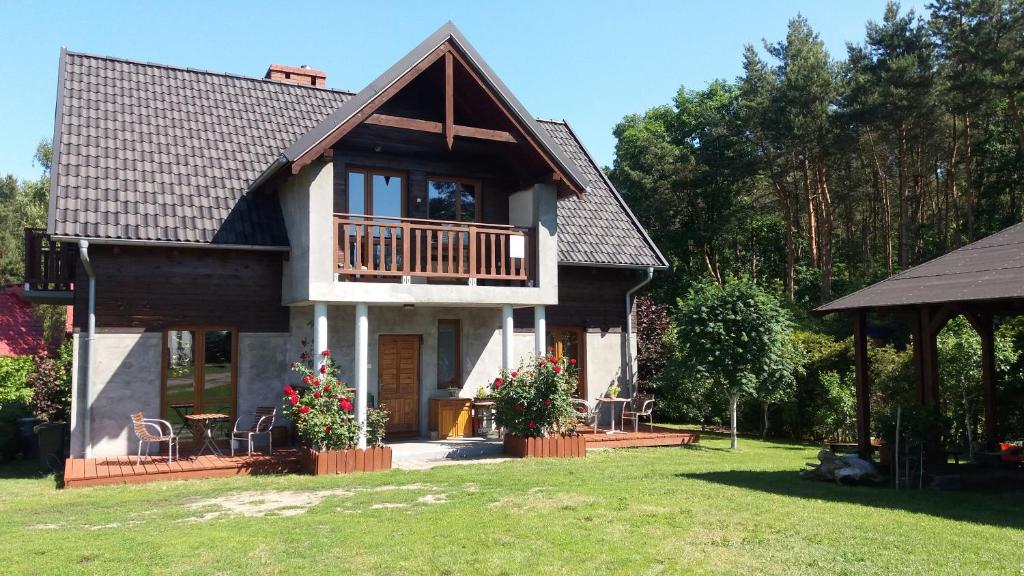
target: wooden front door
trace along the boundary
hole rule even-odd
[[[381,404],[389,411],[390,415],[386,431],[388,435],[403,436],[419,434],[418,418],[419,414],[419,377],[421,336],[417,335],[379,335],[378,390]]]

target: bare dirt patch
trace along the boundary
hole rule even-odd
[[[222,517],[240,516],[253,517],[282,516],[286,517],[298,515],[319,504],[329,497],[352,497],[359,493],[380,494],[397,491],[423,491],[427,493],[412,503],[378,502],[370,504],[365,508],[370,510],[407,508],[415,504],[426,505],[447,503],[447,494],[439,493],[434,485],[414,483],[403,485],[387,485],[371,488],[342,488],[307,491],[284,491],[244,492],[217,497],[200,499],[191,502],[186,506],[198,515],[184,520],[192,522],[202,522]],[[347,505],[337,510],[352,513],[359,511]]]

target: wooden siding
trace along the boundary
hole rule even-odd
[[[201,248],[196,249],[116,246],[92,244],[89,254],[96,274],[96,328],[161,330],[168,325],[220,325],[231,326],[242,332],[287,332],[289,328],[289,310],[281,304],[282,253]],[[74,298],[74,327],[83,330],[87,319],[87,284],[82,280],[76,287]],[[78,279],[88,278],[79,262]]]
[[[546,322],[548,326],[583,327],[589,331],[618,332],[625,329],[625,293],[643,279],[636,270],[569,266],[558,266],[559,276],[558,305],[546,307]],[[516,329],[533,330],[533,308],[519,308],[514,311],[514,325]]]

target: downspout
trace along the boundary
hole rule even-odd
[[[625,345],[626,349],[626,365],[625,369],[626,383],[629,389],[629,396],[632,397],[637,393],[633,371],[632,336],[633,332],[632,325],[632,319],[634,294],[653,280],[654,268],[649,266],[646,270],[646,276],[639,284],[628,290],[625,297],[626,309],[626,341]]]
[[[92,374],[95,333],[95,274],[90,261],[88,251],[89,242],[85,240],[79,240],[79,251],[80,259],[89,278],[88,283],[88,289],[86,355],[86,360],[84,382],[84,431],[85,458],[92,458],[91,428]]]

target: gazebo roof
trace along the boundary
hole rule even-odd
[[[823,314],[852,310],[902,307],[906,306],[1015,299],[1024,299],[1024,223],[1020,223],[958,249],[892,276],[887,279],[816,308],[814,313]]]

